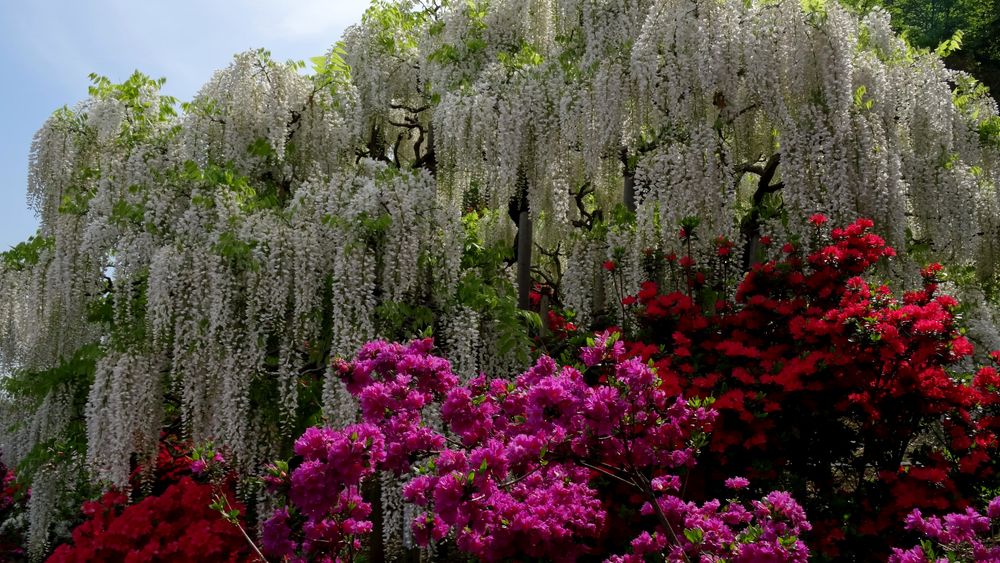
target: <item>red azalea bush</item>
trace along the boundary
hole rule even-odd
[[[105,562],[199,561],[226,562],[251,561],[251,549],[241,532],[210,506],[213,502],[213,487],[185,477],[169,487],[160,495],[147,497],[132,505],[127,505],[127,497],[119,492],[108,492],[97,501],[89,501],[83,505],[83,513],[90,518],[72,531],[73,543],[59,546],[48,560],[55,563],[100,561]]]
[[[153,468],[138,467],[132,472],[131,481],[134,487],[142,487],[144,479],[152,484],[152,493],[157,494],[167,487],[192,474],[192,446],[190,442],[184,441],[174,434],[163,432],[160,437],[155,465]]]
[[[353,363],[337,363],[338,370],[361,405],[362,423],[341,429],[310,428],[294,445],[300,464],[273,466],[272,486],[288,495],[288,505],[277,510],[264,525],[264,551],[271,557],[287,560],[352,560],[372,530],[371,505],[363,496],[363,480],[383,469],[404,477],[403,497],[421,511],[412,523],[413,538],[422,546],[452,534],[458,549],[486,561],[526,557],[569,562],[585,556],[636,563],[653,554],[670,560],[805,561],[809,551],[797,536],[810,528],[803,510],[787,493],[776,491],[746,505],[737,499],[748,482],[740,477],[726,481],[728,501],[691,502],[681,499],[682,477],[695,463],[696,448],[710,428],[715,412],[663,391],[653,367],[625,356],[623,345],[607,333],[581,352],[584,372],[545,357],[515,379],[477,377],[460,386],[447,361],[430,354],[431,340],[416,341],[407,346],[375,341],[364,346]],[[452,440],[426,422],[427,406],[436,405]]]
[[[938,265],[924,269],[924,288],[896,297],[889,287],[866,280],[880,261],[895,254],[872,230],[872,222],[862,219],[849,226],[831,230],[830,243],[805,256],[795,244],[785,244],[782,258],[755,265],[738,286],[734,300],[719,300],[718,267],[701,272],[688,255],[682,270],[684,285],[676,291],[662,292],[656,282],[646,282],[639,294],[623,300],[638,320],[639,330],[628,347],[629,353],[655,365],[663,388],[672,394],[714,398],[719,415],[706,452],[696,472],[705,498],[718,494],[721,477],[734,473],[748,475],[759,487],[787,489],[802,501],[816,529],[814,539],[828,556],[843,552],[881,557],[888,553],[887,538],[902,531],[904,517],[915,508],[938,510],[961,509],[977,498],[979,487],[995,481],[996,428],[1000,419],[990,416],[998,403],[1000,380],[994,367],[983,368],[971,379],[955,374],[959,361],[970,356],[973,348],[956,323],[959,304],[950,296],[937,294]],[[813,217],[818,241],[825,222]]]
[[[19,514],[24,514],[26,510],[27,492],[16,481],[15,472],[4,464],[0,462],[0,561],[16,561],[24,559],[26,555],[24,548],[25,542],[23,524],[21,527],[11,520]]]
[[[219,504],[224,505],[234,519],[245,511],[240,504],[231,500],[229,481],[223,478],[217,484],[198,482],[193,476],[225,473],[221,457],[217,453],[210,468],[204,461],[191,462],[189,446],[172,436],[164,435],[161,441],[155,470],[147,472],[138,467],[133,474],[133,482],[138,487],[143,476],[152,478],[147,487],[152,494],[131,505],[127,494],[112,490],[96,500],[85,502],[82,507],[83,514],[87,519],[72,531],[72,544],[60,545],[49,558],[49,562],[128,562],[181,561],[234,562],[253,561],[251,546],[238,527],[221,514]]]

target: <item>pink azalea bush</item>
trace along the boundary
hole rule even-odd
[[[607,557],[611,561],[640,561],[649,553],[661,553],[672,559],[724,558],[736,561],[805,561],[809,552],[798,536],[811,528],[802,509],[787,493],[776,491],[746,505],[737,498],[748,483],[739,477],[727,481],[734,499],[696,504],[680,498],[684,475],[695,463],[696,448],[705,443],[716,413],[704,401],[689,402],[662,389],[655,369],[637,359],[628,357],[615,334],[604,333],[581,351],[583,371],[542,356],[532,368],[513,379],[478,377],[460,385],[446,360],[433,355],[430,339],[404,345],[377,341],[364,346],[353,363],[339,362],[336,367],[362,408],[362,423],[341,429],[309,428],[294,446],[303,462],[290,471],[286,464],[272,466],[271,487],[287,494],[288,503],[274,512],[264,525],[264,553],[277,559],[326,561],[352,558],[372,531],[371,504],[362,497],[364,479],[383,469],[404,477],[404,500],[423,509],[411,524],[416,543],[424,546],[452,535],[458,549],[486,561],[522,556],[567,561],[586,555]],[[627,538],[616,538],[608,511],[622,508],[623,489],[633,505]],[[452,439],[428,420],[433,405]]]

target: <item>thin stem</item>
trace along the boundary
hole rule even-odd
[[[638,484],[606,469],[589,463],[585,461],[580,461],[579,463],[584,466],[599,472],[604,475],[636,488],[641,491],[643,489]]]
[[[539,466],[524,474],[511,480],[504,483],[498,485],[499,488],[505,489],[519,482],[538,471],[541,469],[542,465]],[[470,502],[477,502],[487,497],[486,493],[481,495],[477,496],[470,499]]]
[[[658,518],[662,526],[666,529],[674,543],[680,548],[681,544],[678,537],[670,524],[658,502],[655,494],[648,479],[640,472],[637,469],[635,472],[638,479],[642,480],[643,486],[643,490],[649,499],[655,510]],[[686,553],[681,550],[685,561],[690,563],[690,559]]]
[[[226,519],[228,520],[237,527],[263,563],[268,563],[267,559],[250,536],[247,533],[243,526],[239,522],[237,518],[232,518],[228,517],[228,512],[232,510],[232,507],[226,495],[221,493],[217,493],[217,499],[221,499],[225,504],[227,512]]]

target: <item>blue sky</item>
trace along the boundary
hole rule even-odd
[[[136,0],[2,0],[0,4],[0,142],[0,252],[34,234],[38,223],[25,201],[28,154],[32,136],[54,109],[75,103],[86,97],[89,73],[95,72],[120,82],[136,69],[154,77],[167,77],[164,92],[188,101],[215,70],[226,66],[234,53],[260,47],[269,49],[277,60],[304,60],[324,53],[341,35],[346,26],[357,23],[370,0]]]

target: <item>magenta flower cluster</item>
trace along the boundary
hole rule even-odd
[[[950,513],[943,516],[924,516],[919,509],[913,510],[905,520],[906,529],[916,532],[925,538],[920,544],[909,549],[894,548],[888,563],[924,563],[934,561],[971,561],[1000,563],[1000,552],[993,526],[1000,523],[1000,496],[990,501],[984,515],[970,506],[961,512]]]
[[[648,553],[669,554],[670,558],[803,561],[808,552],[797,536],[810,527],[801,508],[787,493],[773,492],[749,505],[711,501],[700,505],[680,499],[683,470],[695,464],[696,447],[710,431],[716,412],[699,402],[691,404],[664,391],[654,369],[636,358],[627,359],[615,334],[605,333],[581,351],[584,372],[542,356],[532,368],[513,379],[478,377],[460,385],[447,361],[432,355],[430,339],[404,345],[381,342],[365,344],[354,363],[340,362],[336,366],[352,394],[358,398],[364,423],[341,430],[309,429],[296,444],[296,453],[305,460],[286,477],[290,505],[275,512],[264,528],[264,550],[273,557],[315,558],[317,545],[332,546],[326,553],[344,557],[372,527],[367,518],[372,508],[359,494],[361,481],[376,470],[391,470],[404,479],[404,500],[423,509],[411,524],[415,541],[422,546],[451,536],[460,550],[488,562],[517,556],[569,562],[583,555],[608,555],[611,561],[639,561]],[[623,501],[610,487],[629,489],[640,528],[628,554],[613,557],[606,551],[610,509]],[[750,483],[736,476],[725,483],[737,495]],[[440,407],[440,422],[448,430],[431,426],[430,406]]]
[[[372,424],[360,424],[341,429],[309,428],[295,443],[294,452],[304,460],[291,474],[287,487],[288,497],[297,514],[301,515],[301,538],[293,540],[291,517],[288,507],[279,508],[263,525],[262,542],[269,556],[297,561],[314,560],[332,561],[333,557],[342,555],[344,560],[353,560],[352,554],[362,548],[361,538],[371,532],[374,524],[368,519],[373,508],[361,495],[362,480],[373,473],[386,459],[386,448],[382,432]],[[284,484],[271,479],[273,485]]]
[[[358,398],[363,420],[378,427],[383,434],[387,450],[385,463],[382,468],[400,474],[409,470],[411,458],[420,453],[440,450],[445,444],[445,436],[424,424],[423,409],[432,403],[440,403],[446,393],[458,384],[458,378],[452,373],[450,363],[444,359],[430,354],[434,344],[431,339],[415,340],[408,345],[378,341],[368,343],[361,348],[353,364],[339,363],[338,368],[350,392]]]
[[[653,534],[643,530],[631,543],[631,554],[612,556],[608,561],[615,563],[644,563],[650,554],[664,554],[668,561],[706,560],[711,561],[723,560],[741,563],[751,563],[764,561],[805,562],[808,558],[808,549],[799,538],[800,533],[812,529],[803,510],[787,492],[773,491],[761,500],[751,502],[750,509],[733,499],[724,505],[718,500],[709,501],[700,506],[671,495],[656,498],[657,508],[647,502],[640,508],[643,515],[652,515],[656,510],[670,522],[678,522],[679,526],[657,529]]]

